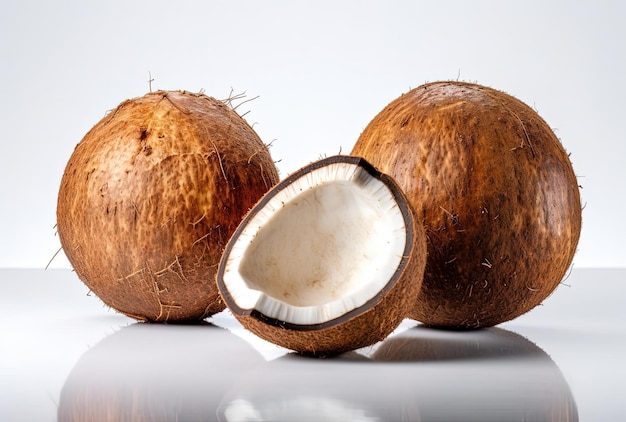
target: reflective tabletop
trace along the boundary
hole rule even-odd
[[[390,337],[375,345],[331,358],[307,358],[262,340],[243,329],[227,310],[195,325],[140,324],[107,308],[68,270],[0,270],[0,421],[517,421],[626,421],[626,410],[621,402],[626,392],[626,365],[622,362],[626,352],[626,308],[620,303],[625,292],[626,269],[576,269],[541,306],[516,319],[492,328],[466,332],[435,330],[406,319]]]

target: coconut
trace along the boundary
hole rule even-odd
[[[517,317],[541,303],[561,282],[572,262],[581,231],[581,207],[578,183],[567,153],[547,123],[531,108],[512,96],[489,87],[461,82],[436,82],[420,86],[394,100],[367,125],[352,150],[352,155],[364,157],[381,171],[394,177],[409,199],[420,221],[424,223],[428,240],[428,258],[421,292],[409,316],[428,325],[455,328],[474,328],[494,325]]]
[[[268,192],[242,221],[227,245],[219,265],[217,284],[228,307],[242,325],[265,340],[305,354],[325,355],[339,353],[370,345],[383,339],[399,325],[416,299],[425,264],[425,240],[423,227],[414,220],[412,210],[401,190],[391,178],[379,172],[363,159],[346,156],[333,156],[311,164],[292,174]]]
[[[225,245],[244,215],[268,189],[278,182],[278,174],[267,148],[248,124],[231,107],[207,95],[176,91],[157,91],[123,102],[94,126],[77,145],[67,164],[60,186],[57,208],[57,229],[63,249],[78,276],[105,304],[126,315],[139,320],[171,322],[202,319],[224,309],[215,281],[218,261]]]

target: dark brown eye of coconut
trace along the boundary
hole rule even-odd
[[[425,264],[425,240],[423,227],[414,221],[412,210],[403,194],[392,179],[380,173],[364,160],[356,157],[336,156],[314,163],[293,174],[267,193],[245,218],[228,243],[218,269],[218,286],[227,305],[242,324],[260,336],[277,344],[302,352],[335,352],[349,350],[379,341],[395,329],[405,316],[411,301],[418,293]]]

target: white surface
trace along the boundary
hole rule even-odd
[[[474,81],[509,92],[537,109],[562,140],[571,157],[583,188],[584,228],[575,264],[580,267],[626,266],[626,225],[620,224],[626,203],[622,190],[626,177],[622,123],[626,85],[621,82],[626,71],[626,2],[614,0],[447,1],[297,1],[281,2],[235,1],[59,1],[11,0],[3,2],[0,12],[0,81],[3,97],[0,107],[0,199],[0,267],[44,267],[60,246],[54,234],[56,198],[61,175],[74,146],[99,119],[125,99],[143,95],[150,89],[149,74],[152,89],[203,90],[209,95],[224,99],[232,91],[259,98],[238,107],[266,143],[273,143],[271,151],[283,176],[324,155],[349,152],[363,128],[383,107],[400,94],[429,80],[456,79]],[[70,267],[62,254],[52,264],[56,267]]]
[[[400,419],[429,421],[448,420],[471,421],[548,420],[548,413],[571,416],[554,420],[616,421],[626,419],[623,397],[626,387],[626,329],[623,324],[626,312],[623,302],[626,269],[577,269],[542,306],[515,320],[492,329],[469,332],[449,332],[422,328],[407,320],[399,330],[382,343],[331,359],[303,358],[261,340],[241,328],[228,311],[211,318],[212,325],[183,326],[136,323],[102,306],[69,270],[0,270],[0,421],[56,421],[57,409],[80,408],[86,394],[101,395],[100,405],[91,404],[86,411],[129,412],[132,397],[136,417],[146,411],[186,420],[226,420],[224,414],[291,419],[294,414],[321,422],[325,416],[342,416],[342,420],[379,421]]]

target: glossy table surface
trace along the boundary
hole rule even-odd
[[[110,421],[295,421],[626,421],[626,327],[626,308],[622,304],[626,289],[626,269],[575,269],[556,291],[540,306],[525,315],[494,328],[468,332],[451,332],[425,328],[407,319],[386,341],[333,358],[320,359],[300,356],[258,338],[243,329],[227,310],[199,325],[171,325],[138,323],[107,308],[68,270],[26,270],[0,269],[0,421],[64,421],[69,420]]]

